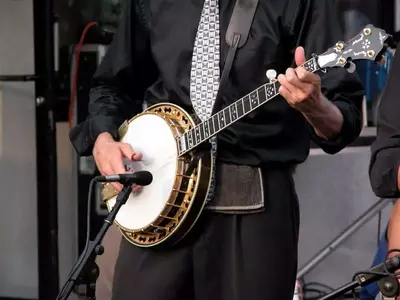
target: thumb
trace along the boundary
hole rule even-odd
[[[303,47],[297,47],[295,53],[295,62],[297,66],[299,66],[305,63],[306,61],[305,55],[305,51]]]

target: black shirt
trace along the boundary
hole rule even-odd
[[[93,87],[90,94],[89,113],[87,120],[71,131],[71,140],[80,155],[90,155],[94,141],[101,132],[110,132],[116,139],[118,125],[141,111],[143,99],[149,103],[170,102],[192,112],[189,90],[189,78],[194,41],[203,5],[203,0],[147,0],[150,11],[150,33],[146,31],[140,15],[141,11],[129,0],[115,37],[94,78]],[[283,98],[278,97],[257,110],[255,115],[241,119],[218,135],[218,158],[224,162],[254,166],[297,164],[303,162],[308,157],[311,138],[328,153],[337,153],[356,138],[361,130],[361,106],[363,91],[362,85],[355,75],[351,75],[340,67],[322,74],[322,90],[328,99],[334,102],[344,115],[344,126],[337,141],[327,141],[319,138],[300,112],[290,107]],[[323,53],[343,37],[332,0],[311,0],[307,6],[305,0],[260,0],[247,42],[237,53],[229,78],[222,92],[223,105],[229,104],[267,82],[265,72],[269,69],[275,69],[278,74],[283,73],[293,64],[294,52],[297,45],[305,46],[307,55]],[[225,41],[225,33],[236,1],[230,0],[220,0],[221,48],[221,65],[224,64],[229,47]]]
[[[381,101],[378,110],[377,137],[371,148],[371,158],[369,170],[372,189],[377,196],[385,198],[395,198],[400,197],[400,193],[398,188],[397,181],[398,169],[400,165],[400,113],[399,90],[400,68],[400,56],[395,56],[392,64],[391,69],[385,89],[381,97]]]

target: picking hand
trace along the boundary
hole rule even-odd
[[[281,85],[278,92],[285,98],[290,105],[300,111],[308,111],[320,101],[321,97],[321,81],[319,76],[306,70],[304,67],[298,67],[306,62],[305,53],[303,47],[298,47],[295,52],[295,61],[298,68],[294,69],[292,68],[288,68],[285,75],[279,75],[277,79]]]
[[[115,141],[110,134],[106,133],[102,133],[97,137],[93,150],[93,155],[96,163],[99,170],[102,175],[106,175],[121,174],[126,173],[126,169],[122,159],[126,158],[132,160],[137,161],[142,159],[142,153],[135,153],[131,146],[129,144]],[[122,190],[123,186],[120,183],[114,182],[112,184],[115,189],[119,192]],[[140,189],[137,186],[134,190]]]

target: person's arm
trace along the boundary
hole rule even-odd
[[[387,231],[388,247],[389,250],[394,249],[400,249],[400,201],[396,201],[392,210],[391,214]],[[396,254],[400,254],[399,252],[394,252],[388,255],[392,256]]]
[[[378,197],[387,198],[396,198],[400,197],[399,187],[400,187],[399,173],[400,159],[400,104],[399,91],[398,87],[400,82],[400,57],[395,56],[391,66],[391,69],[386,86],[383,92],[378,110],[377,131],[377,137],[371,147],[371,156],[369,170],[371,185],[374,192]]]
[[[318,105],[313,110],[302,112],[309,123],[311,138],[315,142],[327,153],[333,154],[338,152],[356,139],[360,134],[362,127],[362,121],[361,110],[364,91],[363,86],[356,74],[351,74],[342,68],[330,68],[326,73],[318,72],[318,74],[321,78],[321,97]],[[294,50],[297,45],[304,47],[308,58],[314,53],[318,55],[326,51],[335,45],[338,41],[343,40],[343,35],[333,1],[329,0],[310,0],[308,1],[302,1],[303,5],[299,5],[292,22],[291,31],[293,36],[293,40],[297,42],[293,47]]]
[[[70,131],[70,139],[78,154],[84,156],[91,155],[94,144],[99,135],[106,136],[118,140],[118,128],[125,120],[129,119],[142,111],[144,89],[149,85],[152,75],[152,61],[148,38],[143,23],[139,21],[139,14],[135,5],[135,1],[127,1],[115,36],[93,78],[88,109],[89,113],[86,120]]]

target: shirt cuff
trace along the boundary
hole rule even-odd
[[[317,135],[313,127],[310,124],[311,139],[325,152],[329,154],[335,154],[342,150],[349,144],[355,140],[359,135],[361,131],[361,119],[354,116],[352,112],[349,107],[349,103],[342,101],[336,101],[332,103],[334,103],[338,108],[341,112],[343,116],[343,124],[341,130],[337,136],[333,138],[328,140],[321,137]]]
[[[383,198],[400,198],[400,192],[398,188],[398,172],[400,164],[400,148],[384,148],[379,151],[374,155],[372,156],[370,166],[369,172],[371,184],[372,189],[376,196]]]
[[[71,142],[76,150],[80,156],[88,156],[92,155],[94,144],[99,134],[106,132],[110,133],[115,140],[119,139],[118,129],[122,122],[119,118],[108,116],[94,116],[96,117],[91,117],[72,129],[69,134]]]

